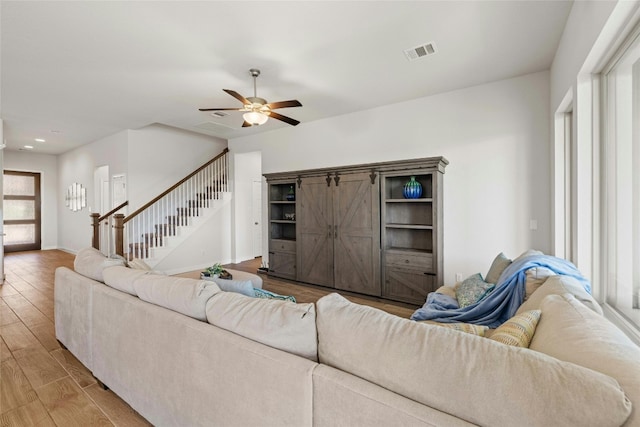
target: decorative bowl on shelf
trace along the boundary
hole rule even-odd
[[[409,181],[404,185],[403,190],[403,194],[404,198],[409,199],[416,199],[421,197],[422,193],[422,186],[417,180],[416,182],[415,176],[411,176]]]

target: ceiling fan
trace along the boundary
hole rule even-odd
[[[244,112],[243,117],[244,121],[242,127],[258,126],[265,123],[269,117],[279,120],[294,126],[298,125],[300,122],[296,120],[272,111],[276,109],[303,106],[300,102],[296,100],[282,101],[278,102],[268,103],[265,99],[257,97],[256,90],[256,79],[260,74],[260,70],[251,68],[249,71],[254,80],[254,96],[246,98],[231,89],[222,89],[227,93],[243,103],[243,108],[200,108],[199,111],[221,111],[225,110],[240,111]]]

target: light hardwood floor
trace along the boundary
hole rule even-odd
[[[54,321],[54,271],[59,266],[73,267],[74,255],[58,250],[9,253],[5,258],[5,282],[0,288],[0,426],[142,426],[150,424],[112,392],[101,388],[88,370],[69,352],[61,347],[55,338]],[[295,296],[298,302],[313,302],[334,290],[278,280],[263,275],[264,288],[275,293]],[[350,294],[344,294],[353,302],[373,306],[402,317],[409,317],[416,307]],[[255,272],[260,263],[258,259],[238,264],[228,264],[227,268]],[[199,272],[195,271],[179,275],[186,277],[199,277]]]

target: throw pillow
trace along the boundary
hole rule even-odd
[[[477,273],[469,277],[462,282],[456,289],[456,296],[460,308],[464,308],[477,302],[484,298],[489,293],[494,289],[495,284],[484,282],[480,273]]]
[[[265,299],[273,299],[286,301],[290,301],[296,304],[296,300],[294,296],[289,296],[281,295],[259,288],[254,288],[254,294],[256,298]]]
[[[546,281],[548,277],[555,275],[553,271],[545,267],[534,267],[526,270],[525,295],[524,302]]]
[[[222,279],[218,277],[212,277],[209,279],[204,279],[215,282],[219,287],[222,291],[239,293],[249,297],[254,297],[255,295],[254,289],[251,281],[247,280],[243,281],[239,280],[234,280]]]
[[[534,335],[536,327],[541,315],[541,310],[530,310],[514,316],[506,322],[499,326],[492,334],[489,339],[509,345],[528,348],[531,341]]]
[[[455,287],[449,286],[442,286],[434,292],[449,296],[455,299],[456,298],[456,294]]]
[[[450,329],[484,337],[486,332],[489,328],[483,325],[478,325],[467,323],[457,322],[459,323],[442,323],[428,320],[426,321],[420,321],[420,323],[425,323],[439,326]]]
[[[544,253],[538,250],[533,249],[529,249],[521,254],[515,259],[513,260],[514,262],[519,261],[523,258],[535,255],[544,255]]]
[[[487,274],[485,280],[487,282],[496,284],[502,273],[511,263],[512,261],[509,259],[502,252],[496,256],[496,257],[493,261]]]

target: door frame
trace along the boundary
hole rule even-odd
[[[4,244],[4,253],[34,250],[41,250],[41,173],[37,172],[29,172],[8,170],[4,170],[2,175],[11,175],[34,176],[34,196],[27,196],[3,195],[3,202],[6,200],[34,200],[34,220],[8,220],[4,217],[3,229],[6,234],[6,225],[34,224],[35,228],[35,243],[9,245]]]

